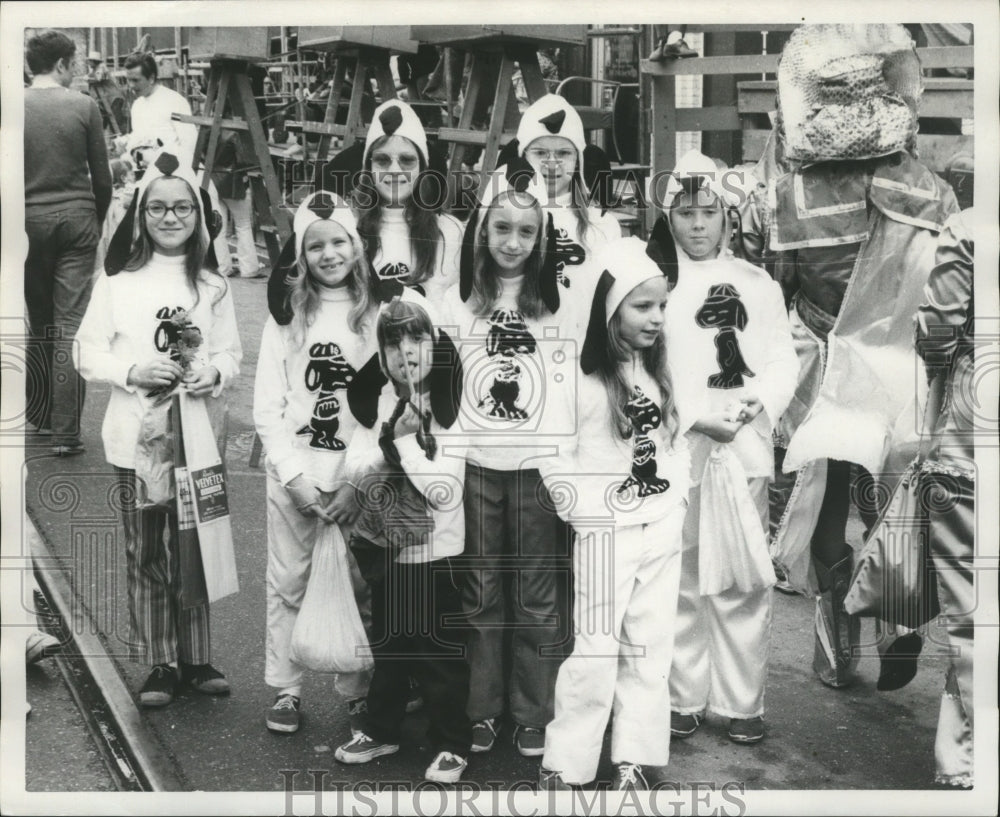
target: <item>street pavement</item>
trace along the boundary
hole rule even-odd
[[[304,723],[297,735],[277,736],[264,729],[264,715],[273,693],[263,682],[265,621],[264,573],[266,561],[264,472],[247,464],[253,439],[252,392],[260,336],[266,312],[266,281],[231,279],[244,351],[241,376],[229,391],[230,420],[226,458],[241,592],[212,605],[213,663],[227,675],[234,691],[228,698],[211,698],[186,690],[167,708],[143,711],[146,722],[177,763],[190,789],[205,791],[281,791],[290,772],[298,772],[296,787],[312,788],[307,770],[327,770],[326,788],[421,780],[432,753],[421,741],[426,722],[419,713],[408,718],[401,752],[363,766],[347,767],[335,762],[332,751],[350,737],[345,703],[335,693],[331,676],[309,673],[303,693]],[[699,781],[742,783],[750,790],[821,789],[920,789],[932,787],[934,731],[947,661],[938,645],[928,644],[916,679],[903,690],[881,694],[874,689],[879,667],[873,646],[861,662],[858,683],[845,690],[822,687],[811,672],[813,601],[776,592],[766,706],[767,739],[754,747],[735,745],[726,738],[726,721],[713,716],[690,740],[673,742],[670,764],[651,777],[684,785]],[[109,389],[90,387],[83,422],[84,455],[57,460],[35,439],[26,448],[25,503],[40,533],[70,573],[82,601],[89,606],[109,652],[135,694],[149,670],[124,659],[127,615],[123,540],[111,502],[113,478],[102,452],[100,429]],[[538,761],[520,758],[511,742],[511,727],[506,724],[492,753],[474,756],[463,779],[487,787],[525,786],[537,779]],[[70,768],[79,756],[72,743],[49,743],[47,752]],[[606,744],[598,778],[612,778]],[[29,728],[29,758],[38,740],[52,740]],[[865,621],[862,641],[873,642],[871,621]],[[852,518],[850,541],[859,541],[859,523]]]

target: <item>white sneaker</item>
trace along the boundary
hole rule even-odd
[[[47,633],[37,630],[28,635],[26,642],[26,664],[32,664],[44,658],[55,654],[60,651],[61,644],[57,638]]]
[[[442,783],[455,783],[460,780],[463,772],[467,767],[467,761],[462,757],[447,751],[441,751],[435,758],[425,772],[425,780]]]

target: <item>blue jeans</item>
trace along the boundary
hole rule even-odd
[[[461,601],[469,630],[468,649],[470,672],[469,718],[474,721],[501,716],[508,692],[510,713],[516,724],[543,729],[554,716],[554,685],[572,630],[570,619],[570,535],[567,526],[558,518],[537,470],[497,471],[468,463],[466,473],[465,493],[466,547],[462,562],[466,568]],[[504,660],[505,642],[510,644],[510,662]]]
[[[100,236],[95,209],[79,206],[55,212],[26,216],[25,228],[30,244],[24,266],[24,292],[29,321],[28,368],[26,380],[26,413],[28,421],[38,427],[51,427],[54,445],[72,445],[80,442],[80,416],[85,395],[85,384],[73,365],[73,347],[76,333],[89,303],[93,282],[95,256]]]

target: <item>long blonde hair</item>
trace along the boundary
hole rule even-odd
[[[632,397],[632,386],[627,382],[623,373],[623,365],[632,359],[635,352],[622,338],[620,310],[616,310],[608,326],[608,350],[607,363],[597,370],[606,391],[609,409],[609,424],[613,438],[628,439],[632,432],[631,424],[622,409]],[[675,439],[679,424],[674,398],[672,383],[667,367],[665,338],[661,331],[652,346],[639,352],[642,366],[659,387],[661,401],[659,406],[664,430],[671,442]]]
[[[304,251],[296,262],[297,274],[289,279],[290,286],[288,302],[293,314],[292,323],[293,337],[297,343],[304,343],[307,330],[312,324],[319,309],[323,287],[309,270]],[[361,335],[368,331],[376,304],[376,300],[373,290],[373,276],[362,246],[352,238],[355,255],[354,265],[349,273],[347,286],[353,304],[348,314],[348,326],[353,333]]]

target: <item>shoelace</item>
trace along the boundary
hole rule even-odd
[[[484,726],[491,732],[494,737],[496,737],[498,733],[494,723],[494,719],[486,719],[475,724],[479,726]]]
[[[273,707],[275,709],[295,709],[296,707],[293,696],[287,695],[280,697]]]
[[[349,702],[348,707],[349,715],[355,715],[366,712],[368,711],[366,699],[360,699],[355,701]]]
[[[636,787],[641,777],[642,767],[636,764],[622,764],[618,766],[619,782],[619,788],[629,784]]]
[[[438,756],[436,765],[440,766],[444,762],[451,762],[460,766],[465,762],[462,758],[448,751],[442,751]]]
[[[175,674],[173,668],[168,665],[158,665],[153,667],[150,675],[156,675],[158,678],[168,674],[172,676]]]

